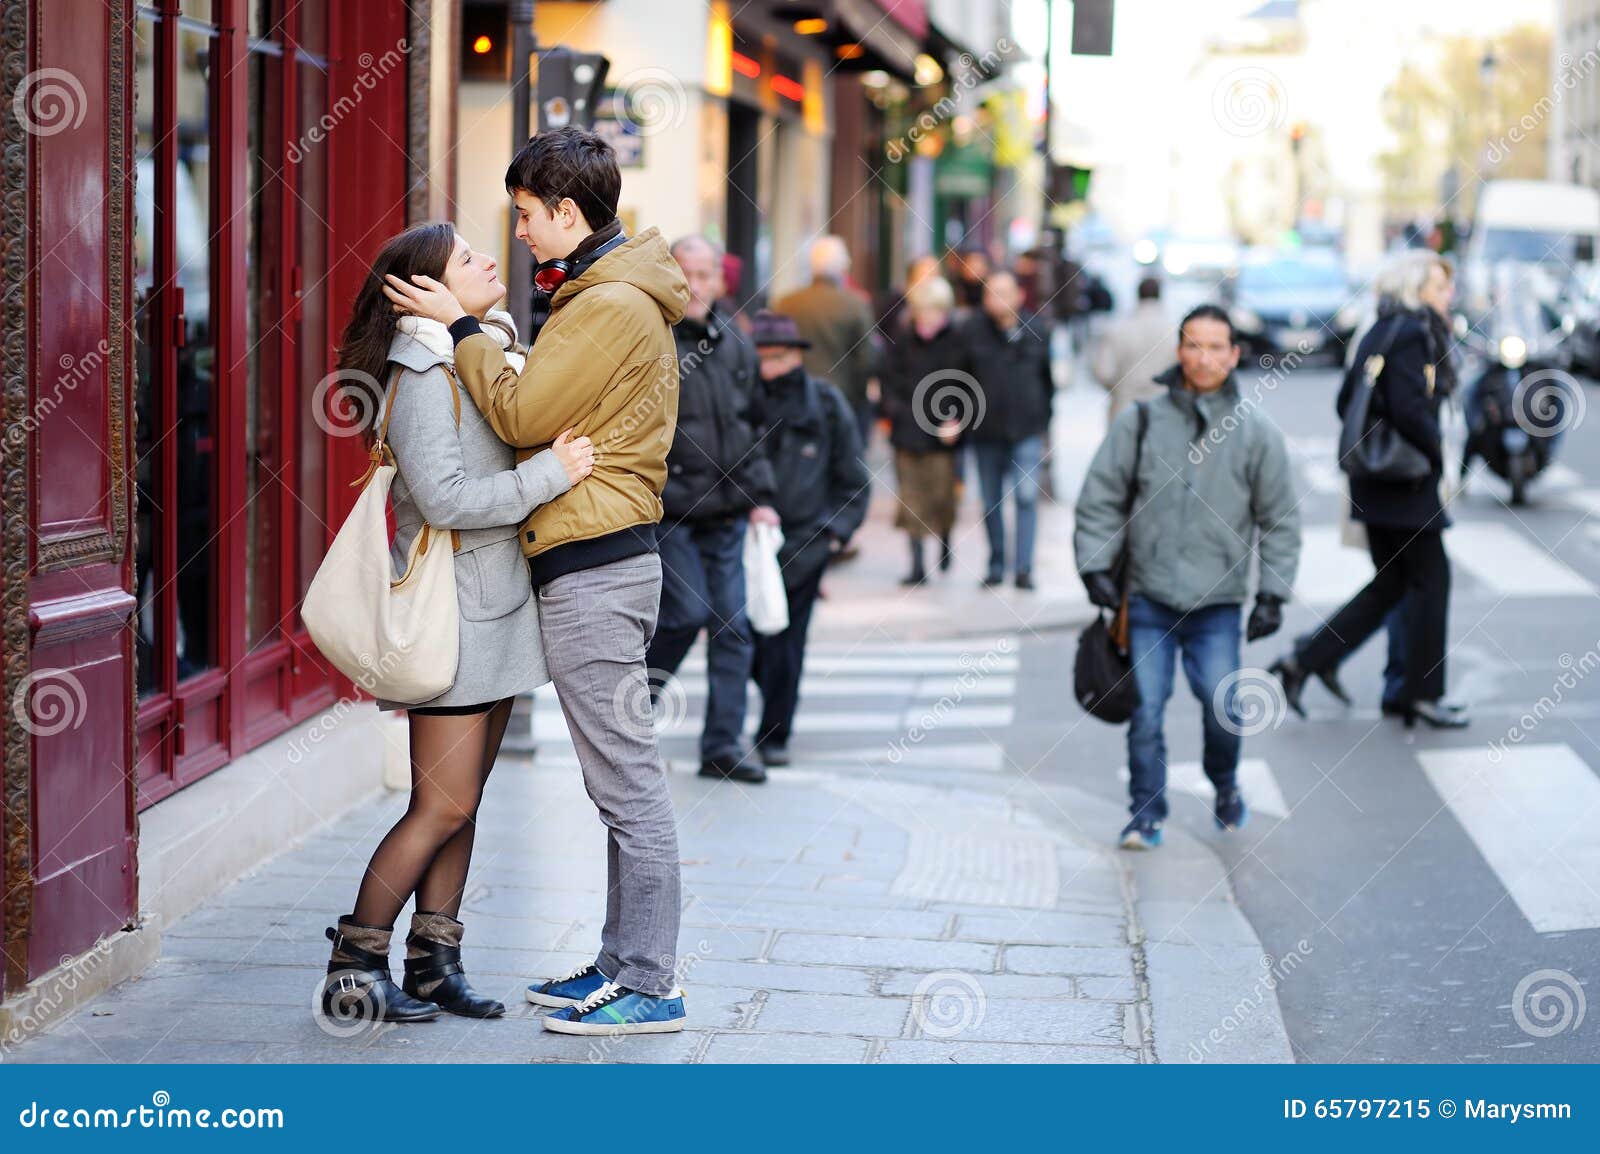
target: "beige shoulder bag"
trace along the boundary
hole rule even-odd
[[[382,699],[404,703],[424,702],[448,690],[455,680],[459,654],[459,618],[453,550],[459,545],[459,534],[450,532],[451,549],[442,548],[438,533],[425,523],[411,545],[406,570],[398,580],[392,574],[386,507],[397,466],[386,440],[400,373],[397,368],[386,399],[384,415],[367,470],[352,486],[363,488],[351,512],[336,535],[305,596],[301,613],[309,634],[326,659],[362,689]],[[460,423],[460,397],[449,369],[458,427]]]

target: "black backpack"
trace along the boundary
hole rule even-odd
[[[1081,633],[1075,658],[1074,691],[1078,703],[1090,715],[1114,725],[1129,721],[1141,701],[1127,648],[1127,594],[1126,590],[1127,540],[1116,568],[1123,591],[1122,607],[1114,616],[1102,610]],[[1131,483],[1124,513],[1125,521],[1131,518],[1136,499],[1142,448],[1149,421],[1147,405],[1141,401],[1137,406],[1136,449]]]

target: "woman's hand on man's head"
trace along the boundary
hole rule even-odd
[[[385,279],[384,293],[398,311],[437,321],[448,326],[467,314],[454,294],[443,283],[424,275],[414,275],[409,283],[390,273]]]

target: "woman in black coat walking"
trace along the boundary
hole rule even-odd
[[[889,419],[899,504],[895,525],[906,532],[910,542],[911,570],[901,584],[920,585],[927,579],[922,543],[928,535],[939,539],[939,569],[948,571],[953,557],[950,540],[956,513],[957,449],[977,407],[967,341],[961,329],[953,323],[954,293],[947,281],[936,277],[921,281],[907,291],[906,323],[891,334],[893,343],[886,353],[883,380],[883,408]]]
[[[1469,723],[1465,712],[1444,702],[1450,573],[1441,533],[1450,523],[1438,493],[1443,464],[1440,406],[1455,384],[1450,358],[1449,308],[1454,286],[1450,266],[1434,252],[1403,253],[1405,290],[1389,302],[1361,343],[1339,394],[1337,410],[1342,419],[1356,389],[1366,387],[1364,368],[1370,357],[1383,356],[1372,406],[1401,437],[1425,454],[1433,467],[1427,477],[1412,483],[1353,477],[1350,482],[1351,518],[1365,525],[1375,572],[1373,579],[1329,620],[1270,668],[1282,681],[1288,704],[1303,716],[1300,698],[1307,676],[1329,680],[1340,662],[1381,626],[1386,615],[1405,600],[1406,675],[1399,705],[1408,728],[1419,718],[1435,728],[1459,728]]]

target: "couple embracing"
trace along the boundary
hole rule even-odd
[[[599,950],[592,964],[528,987],[528,1001],[556,1009],[541,1020],[547,1029],[580,1035],[681,1030],[686,1010],[673,970],[681,903],[674,811],[653,734],[615,704],[646,684],[645,657],[656,623],[662,580],[655,533],[678,406],[678,367],[672,330],[690,296],[684,278],[655,228],[628,239],[616,215],[621,179],[612,148],[596,134],[569,128],[538,135],[516,155],[505,176],[521,240],[530,247],[542,286],[554,287],[548,318],[531,350],[517,345],[493,259],[475,250],[447,223],[416,225],[383,246],[360,294],[339,351],[340,368],[351,378],[387,382],[382,417],[396,462],[394,559],[400,569],[422,524],[453,532],[460,621],[460,661],[452,688],[421,705],[378,704],[408,710],[412,783],[409,807],[372,854],[352,912],[327,932],[334,945],[321,1000],[324,1014],[390,1021],[422,1020],[446,1012],[482,1018],[503,1016],[505,1005],[472,990],[462,970],[460,907],[472,851],[476,812],[516,696],[552,680],[578,753],[585,786],[608,830],[607,899]],[[415,896],[402,984],[391,980],[388,955],[395,921]]]

